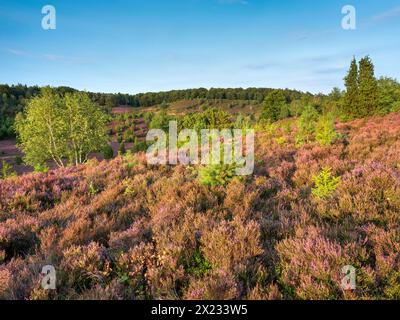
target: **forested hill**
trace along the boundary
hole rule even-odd
[[[133,95],[118,93],[114,94],[104,93],[88,93],[92,100],[109,109],[120,105],[136,107],[147,107],[161,104],[174,102],[180,100],[204,99],[209,100],[213,99],[224,100],[250,100],[262,102],[265,98],[273,89],[267,88],[230,88],[226,89],[218,88],[212,88],[210,89],[202,88],[195,89],[175,90],[163,92],[155,92],[141,93]],[[20,85],[0,85],[0,138],[13,135],[12,125],[16,114],[23,110],[27,100],[38,94],[41,88],[37,86]],[[281,92],[285,95],[288,102],[305,97],[311,98],[313,94],[307,93],[303,93],[299,91],[286,89],[282,89]],[[79,91],[65,86],[54,88],[61,94],[68,92]]]

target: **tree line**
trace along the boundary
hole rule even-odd
[[[338,118],[344,121],[375,115],[382,115],[392,112],[396,112],[400,111],[400,84],[397,80],[386,77],[376,78],[374,65],[369,56],[361,58],[358,64],[354,57],[351,63],[348,72],[344,79],[345,90],[334,88],[330,94],[326,95],[303,95],[299,98],[291,101],[279,90],[273,90],[268,93],[264,100],[264,105],[260,120],[263,121],[275,122],[289,117],[301,115],[304,109],[311,106],[320,114],[331,114],[334,118]]]
[[[230,88],[226,89],[220,88],[212,88],[210,89],[202,88],[195,89],[175,90],[163,92],[154,92],[134,94],[135,95],[118,93],[114,94],[86,92],[91,100],[101,106],[106,112],[110,112],[112,108],[121,105],[135,107],[147,107],[157,105],[161,105],[185,99],[190,100],[196,99],[241,100],[249,100],[262,102],[265,98],[274,89],[264,88]],[[17,85],[0,85],[0,139],[9,136],[14,136],[13,124],[16,114],[23,111],[30,99],[40,94],[41,88],[37,86],[28,86],[19,84]],[[309,93],[303,93],[299,91],[286,89],[278,89],[288,101],[292,101],[300,99],[304,97],[312,97],[313,95]],[[53,87],[54,92],[61,95],[78,92],[78,90],[68,87]]]

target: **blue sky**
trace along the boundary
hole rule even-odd
[[[360,57],[369,53],[375,64],[377,74],[400,78],[399,54],[400,50],[400,2],[389,0],[331,0],[327,1],[303,0],[86,0],[78,1],[58,0],[0,0],[0,83],[38,85],[65,85],[90,91],[131,93],[201,87],[284,87],[315,92],[328,92],[335,86],[342,87],[343,79],[352,56]],[[357,11],[357,30],[348,31],[341,29],[341,8],[348,4],[354,5]],[[41,27],[42,7],[47,4],[54,5],[57,11],[57,29],[44,31]]]

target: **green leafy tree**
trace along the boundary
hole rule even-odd
[[[337,139],[338,135],[335,129],[335,123],[334,118],[332,115],[328,114],[321,117],[319,119],[316,125],[316,133],[315,137],[317,142],[321,145],[324,146],[328,146],[330,145]]]
[[[70,94],[68,92],[65,97],[65,112],[63,112],[63,118],[67,125],[67,130],[68,156],[70,163],[79,164],[87,161],[89,153],[93,151],[99,151],[108,143],[107,128],[108,120],[106,114],[101,111],[96,104],[94,104],[86,93],[78,92]]]
[[[261,119],[268,120],[274,122],[280,119],[280,117],[285,116],[289,109],[285,95],[281,90],[272,90],[266,97],[264,101],[264,105],[263,110],[261,115]]]
[[[358,115],[359,111],[359,103],[360,105],[359,96],[358,73],[358,69],[357,62],[355,58],[353,58],[347,75],[344,80],[345,82],[346,91],[344,95],[342,113],[345,119],[351,119]]]
[[[374,66],[370,58],[368,56],[361,59],[359,65],[359,107],[358,111],[357,116],[362,117],[374,114],[378,107],[378,97],[379,99],[378,90],[378,86],[377,81],[374,74]]]
[[[391,78],[385,77],[381,77],[378,81],[379,100],[377,113],[382,115],[386,114],[390,112],[396,112],[400,111],[400,83],[396,80]]]
[[[44,88],[40,95],[29,101],[24,114],[19,114],[16,120],[15,128],[18,134],[20,143],[19,145],[25,155],[24,162],[32,166],[41,165],[52,159],[59,167],[63,167],[66,159],[72,164],[78,164],[86,161],[90,152],[100,150],[107,142],[107,116],[90,99],[86,93],[68,93],[63,97],[50,88]]]
[[[312,194],[316,197],[322,199],[324,199],[331,195],[337,188],[341,182],[341,178],[339,177],[334,177],[332,174],[332,169],[329,167],[324,167],[321,172],[317,175],[313,177],[314,184],[315,184],[314,188],[312,188]]]
[[[25,155],[24,159],[25,163],[34,166],[38,164],[43,164],[48,160],[52,160],[60,167],[64,166],[63,157],[68,156],[68,131],[67,124],[64,118],[65,109],[62,97],[50,88],[43,88],[41,95],[34,98],[27,105],[24,115],[17,114],[15,127],[19,136],[20,146]]]

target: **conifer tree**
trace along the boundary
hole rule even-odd
[[[282,109],[286,107],[287,102],[286,98],[284,94],[281,90],[274,90],[269,93],[265,99],[264,103],[264,107],[261,116],[262,119],[268,120],[272,122],[279,120],[281,112]]]
[[[378,97],[379,99],[377,81],[374,74],[374,66],[370,58],[367,56],[360,60],[359,67],[359,106],[357,116],[362,117],[374,114],[378,107]]]
[[[357,116],[359,107],[359,98],[358,75],[358,69],[357,62],[355,58],[353,58],[347,75],[344,80],[345,80],[345,84],[346,90],[344,97],[343,106],[342,112],[345,118],[351,119]]]

